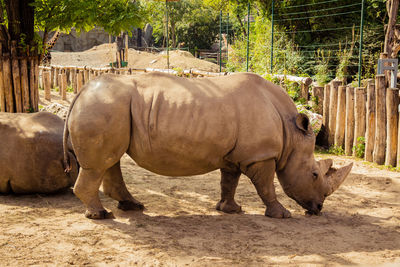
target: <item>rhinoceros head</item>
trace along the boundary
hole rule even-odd
[[[346,178],[352,167],[352,163],[347,166],[337,169],[332,167],[333,161],[328,159],[317,161],[314,158],[315,136],[310,125],[308,117],[303,114],[298,114],[295,121],[295,131],[293,141],[293,147],[286,163],[284,167],[277,171],[278,178],[286,194],[293,199],[300,205],[307,210],[308,214],[319,214],[326,197],[334,192]]]

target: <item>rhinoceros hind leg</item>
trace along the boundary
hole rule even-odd
[[[124,211],[133,210],[144,210],[144,205],[141,203],[137,201],[135,202],[127,200],[128,201],[119,201],[118,208]]]
[[[273,183],[275,171],[275,160],[267,160],[265,161],[257,162],[249,166],[245,174],[249,177],[256,188],[258,194],[266,206],[265,216],[276,218],[287,218],[291,217],[290,212],[280,204],[278,200],[276,199],[275,188]]]
[[[86,169],[82,168],[79,174],[73,190],[74,194],[83,202],[87,209],[85,215],[87,218],[94,219],[102,219],[106,218],[107,213],[101,203],[99,197],[98,192],[102,179],[104,171],[99,170],[95,169]]]
[[[235,193],[241,173],[239,169],[221,169],[221,200],[217,204],[215,209],[228,213],[239,213],[242,211],[241,206],[236,203],[234,199]]]
[[[118,201],[119,201],[118,208],[125,211],[130,210],[144,210],[144,205],[135,199],[129,192],[123,179],[121,170],[120,165],[120,160],[117,163],[106,171],[103,177],[103,189],[105,194]]]

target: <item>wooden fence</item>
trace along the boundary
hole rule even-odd
[[[52,88],[58,88],[63,100],[65,100],[68,87],[72,89],[75,94],[78,93],[87,82],[95,77],[106,73],[110,73],[126,75],[132,75],[147,72],[158,72],[169,73],[174,75],[178,75],[194,77],[211,77],[227,75],[229,73],[220,73],[208,72],[194,69],[179,71],[173,70],[148,68],[144,69],[122,68],[98,68],[86,67],[64,66],[56,66],[54,65],[49,67],[41,66],[39,68],[39,86],[45,90],[45,100],[51,100],[51,96],[50,92]]]
[[[399,117],[399,88],[386,88],[385,83],[385,75],[377,75],[375,80],[371,79],[366,82],[365,87],[342,86],[341,81],[333,81],[323,87],[314,87],[311,94],[317,99],[318,103],[322,103],[323,124],[320,132],[317,138],[317,144],[323,145],[329,147],[342,151],[347,155],[359,156],[363,153],[365,160],[382,165],[386,165],[396,167],[400,167],[400,132],[398,131],[400,122]]]

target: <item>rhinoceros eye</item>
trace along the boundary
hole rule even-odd
[[[313,179],[316,180],[318,179],[318,172],[313,171],[315,172],[311,173],[313,174]]]

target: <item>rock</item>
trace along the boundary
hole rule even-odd
[[[45,111],[50,112],[58,116],[65,121],[68,113],[68,109],[70,109],[66,106],[64,106],[58,103],[53,103],[48,106],[43,107],[40,111]]]

